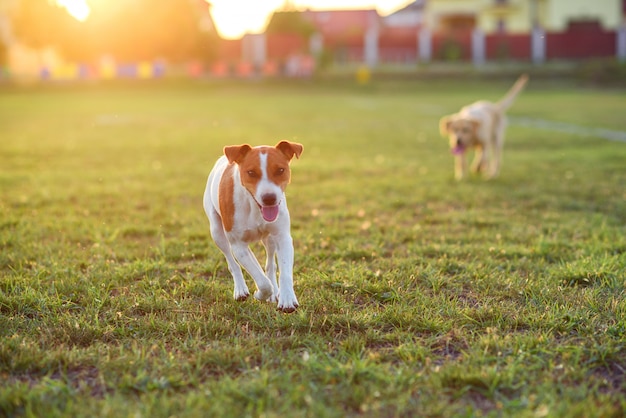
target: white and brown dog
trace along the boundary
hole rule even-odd
[[[493,178],[499,174],[502,161],[502,151],[504,143],[504,137],[507,121],[505,112],[513,103],[516,97],[528,81],[528,75],[522,75],[502,99],[495,103],[487,101],[478,101],[462,108],[459,112],[439,119],[440,135],[449,137],[450,148],[455,157],[455,177],[458,181],[467,175],[468,167],[466,152],[471,147],[474,151],[474,158],[471,168],[472,172],[484,172],[487,178]]]
[[[284,190],[290,181],[290,162],[294,156],[299,157],[304,149],[301,144],[281,140],[275,147],[242,145],[224,147],[224,155],[219,158],[209,175],[203,200],[204,208],[210,222],[211,234],[216,244],[225,255],[229,270],[234,278],[234,299],[245,300],[250,295],[240,265],[249,273],[256,283],[257,289],[254,298],[278,303],[278,309],[284,312],[293,312],[299,306],[293,287],[294,250],[290,230],[290,219]],[[248,244],[259,241],[263,242],[267,255],[264,272]],[[278,264],[280,287],[276,278],[277,269],[276,260]]]

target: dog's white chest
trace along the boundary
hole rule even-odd
[[[270,232],[267,227],[261,226],[255,228],[251,228],[247,229],[242,232],[242,240],[248,243],[257,242],[269,236]]]

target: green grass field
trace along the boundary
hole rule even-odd
[[[476,177],[460,183],[453,180],[453,164],[445,139],[438,137],[438,118],[478,98],[498,100],[512,80],[471,83],[444,80],[374,84],[360,88],[349,83],[227,84],[197,83],[9,88],[0,91],[0,416],[93,417],[408,417],[491,416],[558,417],[623,416],[626,407],[626,142],[512,123],[508,131],[501,177],[489,182]],[[298,141],[306,146],[301,159],[292,163],[292,183],[288,189],[295,249],[295,289],[301,306],[294,314],[282,314],[268,302],[231,300],[233,285],[223,257],[211,240],[201,201],[207,175],[225,144],[274,144],[282,139]],[[626,132],[626,93],[531,81],[509,113],[512,118],[529,118]]]

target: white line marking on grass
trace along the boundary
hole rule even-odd
[[[534,118],[522,117],[509,117],[509,119],[513,125],[546,130],[573,134],[583,136],[588,136],[597,137],[612,141],[626,142],[626,131],[613,130],[602,128],[593,128],[567,123]]]

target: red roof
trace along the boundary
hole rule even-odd
[[[380,18],[376,9],[369,10],[335,10],[319,11],[307,10],[303,12],[303,17],[311,22],[322,34],[357,33],[364,33],[372,26],[378,25]]]

